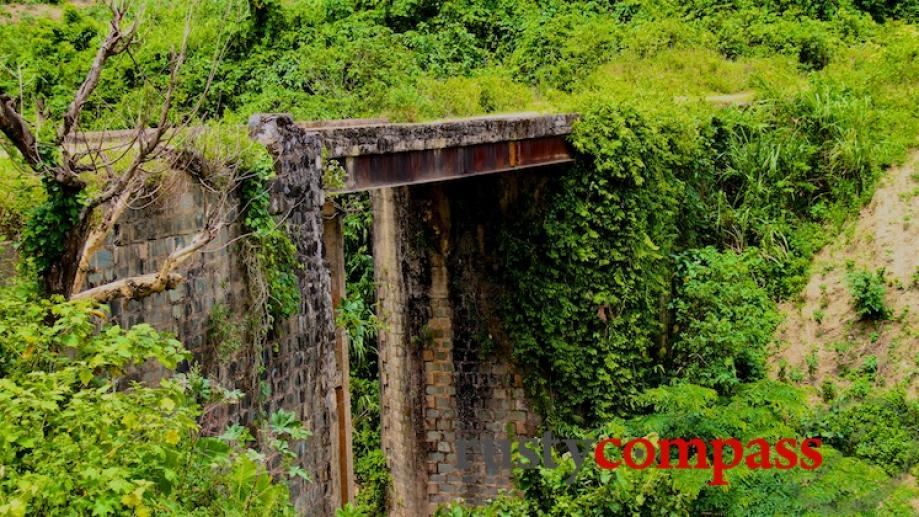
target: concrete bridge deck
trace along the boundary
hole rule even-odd
[[[327,157],[339,161],[347,173],[345,185],[332,191],[350,192],[447,180],[573,162],[573,153],[566,139],[577,116],[573,114],[558,114],[516,113],[511,114],[419,123],[394,123],[359,121],[350,126],[346,121],[334,121],[329,127],[313,124],[297,124],[306,132],[315,134],[321,141]]]

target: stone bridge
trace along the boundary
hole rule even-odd
[[[511,487],[509,471],[487,472],[485,454],[502,454],[474,446],[462,451],[470,467],[457,470],[457,440],[473,442],[511,435],[534,436],[539,420],[525,399],[521,376],[510,362],[509,347],[492,315],[499,291],[493,276],[498,223],[519,213],[521,204],[533,203],[544,178],[575,159],[565,137],[570,133],[574,115],[518,114],[419,124],[368,123],[327,127],[296,124],[285,115],[255,116],[250,123],[251,134],[273,152],[281,175],[321,177],[323,164],[319,157],[339,162],[346,174],[337,192],[370,191],[373,205],[373,252],[382,330],[379,337],[382,445],[392,476],[391,506],[393,515],[419,516],[431,513],[438,504],[461,499],[471,503],[480,503]],[[353,495],[346,336],[336,333],[333,413],[337,414],[336,445],[339,502],[347,502]],[[344,294],[344,267],[340,215],[335,208],[334,195],[323,201],[323,245],[334,305]]]
[[[250,120],[250,136],[266,145],[274,157],[277,177],[271,191],[271,210],[283,223],[300,256],[301,303],[296,315],[277,323],[268,348],[244,347],[224,357],[219,352],[228,330],[239,330],[249,310],[246,264],[232,244],[242,233],[237,224],[223,229],[211,249],[192,264],[179,288],[138,301],[116,301],[111,304],[113,319],[128,326],[142,321],[175,334],[191,349],[206,374],[247,393],[245,401],[201,422],[204,432],[215,432],[231,420],[247,424],[277,409],[293,410],[313,434],[296,449],[302,467],[312,474],[312,482],[291,485],[295,506],[305,515],[334,515],[335,509],[354,498],[347,340],[334,325],[334,311],[345,290],[342,230],[334,193],[323,188],[324,166],[336,160],[344,171],[344,182],[328,188],[342,193],[370,191],[373,207],[373,251],[382,329],[379,338],[382,444],[392,476],[391,514],[412,517],[429,514],[439,504],[460,499],[480,503],[511,487],[509,470],[487,471],[486,460],[504,462],[507,454],[474,446],[463,451],[468,468],[457,470],[457,443],[517,435],[533,436],[540,421],[525,399],[521,376],[510,362],[510,346],[495,316],[501,288],[497,273],[499,229],[539,201],[545,182],[574,159],[566,140],[575,116],[520,114],[419,124],[392,124],[348,121],[297,124],[286,115],[259,115]],[[154,200],[127,212],[104,248],[94,256],[89,286],[145,273],[195,236],[212,195],[186,174],[171,175]],[[168,372],[146,369],[137,376],[154,382]]]

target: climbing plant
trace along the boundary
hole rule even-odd
[[[28,259],[23,265],[32,268],[39,277],[44,277],[63,255],[69,233],[78,222],[79,215],[83,207],[84,194],[74,195],[65,191],[63,186],[55,182],[43,179],[45,196],[43,201],[29,211],[21,232],[18,248]]]
[[[296,248],[285,232],[281,223],[273,217],[269,210],[269,186],[274,174],[274,164],[270,157],[265,153],[246,165],[247,173],[240,186],[239,195],[242,214],[242,227],[247,236],[246,250],[249,255],[257,264],[265,283],[268,311],[273,321],[285,318],[297,310],[300,299],[300,290],[296,273],[299,266],[296,257]]]
[[[670,287],[671,254],[676,234],[676,215],[683,187],[673,171],[681,165],[671,148],[684,128],[653,120],[633,106],[607,104],[583,113],[575,128],[573,142],[583,159],[556,182],[544,213],[510,232],[505,240],[506,268],[512,290],[504,315],[514,346],[514,357],[529,376],[527,383],[550,418],[587,424],[630,410],[632,398],[646,385],[664,331],[659,315],[665,306]]]

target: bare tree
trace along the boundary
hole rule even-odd
[[[138,16],[129,22],[130,1],[114,0],[109,4],[111,15],[108,31],[97,51],[86,76],[60,120],[52,142],[39,142],[31,124],[23,117],[15,99],[0,89],[0,129],[18,151],[33,173],[56,185],[65,196],[76,197],[88,192],[84,174],[103,179],[103,187],[84,201],[75,225],[68,230],[62,256],[51,265],[43,279],[48,294],[61,294],[70,299],[91,299],[106,301],[118,298],[140,298],[172,288],[184,280],[179,270],[216,238],[219,231],[227,224],[232,191],[238,182],[225,182],[218,196],[219,202],[210,209],[203,226],[188,245],[176,250],[154,272],[121,280],[85,290],[92,257],[103,245],[126,210],[148,194],[150,180],[157,167],[187,168],[197,157],[185,149],[177,149],[173,141],[180,135],[187,135],[212,81],[223,50],[218,43],[206,85],[196,105],[181,114],[176,113],[174,99],[181,69],[186,60],[191,23],[191,7],[187,15],[181,43],[171,52],[168,81],[159,92],[158,107],[142,110],[134,129],[120,132],[117,145],[106,145],[106,139],[84,134],[79,126],[83,109],[100,82],[102,73],[110,59],[121,54],[129,54],[138,43]]]

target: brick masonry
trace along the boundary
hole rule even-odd
[[[511,364],[509,349],[495,317],[500,283],[495,274],[498,259],[494,256],[501,220],[516,212],[515,204],[529,200],[519,194],[517,175],[475,178],[447,183],[381,189],[372,193],[374,205],[375,263],[384,329],[380,338],[382,382],[382,433],[384,451],[393,476],[392,515],[414,516],[431,514],[442,504],[459,500],[478,505],[512,488],[509,471],[487,472],[484,447],[470,447],[464,452],[469,468],[458,470],[457,440],[490,440],[514,436],[536,436],[539,419],[526,401],[521,376]],[[527,183],[540,183],[529,174]]]

